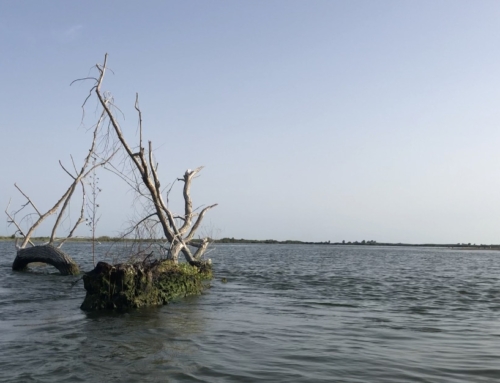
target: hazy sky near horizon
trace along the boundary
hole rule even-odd
[[[71,167],[70,153],[80,165],[92,139],[86,130],[96,119],[94,101],[87,110],[83,127],[81,105],[92,84],[83,82],[69,86],[72,80],[92,74],[91,68],[108,53],[110,72],[102,89],[111,91],[123,113],[122,126],[131,144],[136,142],[137,117],[133,108],[135,93],[139,92],[146,137],[153,141],[164,185],[190,169],[204,164],[205,168],[193,185],[194,205],[220,203],[206,215],[206,231],[218,237],[318,241],[367,240],[422,243],[500,243],[500,1],[293,1],[120,1],[0,1],[0,175],[0,204],[3,210],[12,196],[11,210],[23,202],[13,185],[16,181],[43,211],[51,207],[71,181],[58,165],[59,160]],[[121,181],[108,173],[101,173],[99,235],[118,235],[133,214],[132,195]],[[15,232],[3,219],[0,236]],[[77,218],[77,204],[75,200],[70,221]],[[46,227],[36,233],[46,235]]]

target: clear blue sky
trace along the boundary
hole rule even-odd
[[[49,208],[70,182],[58,165],[59,158],[69,166],[71,153],[79,162],[86,154],[90,137],[80,124],[81,106],[91,84],[81,83],[69,87],[71,80],[88,75],[90,68],[109,54],[109,66],[115,73],[107,78],[104,88],[111,91],[126,117],[122,125],[130,141],[134,142],[137,124],[133,104],[136,91],[140,94],[146,136],[153,141],[164,185],[192,167],[207,166],[192,188],[195,204],[220,203],[206,218],[207,227],[221,237],[348,241],[361,240],[456,243],[500,243],[500,1],[292,1],[0,1],[0,204],[3,210],[12,196],[15,207],[22,202],[12,184],[17,181],[42,210]],[[132,195],[119,180],[104,172],[102,180],[100,235],[116,235],[133,214]],[[94,117],[95,102],[87,111],[86,127]],[[0,235],[14,232],[3,220]]]

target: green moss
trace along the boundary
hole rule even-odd
[[[141,263],[112,265],[103,262],[99,262],[95,269],[83,276],[84,286],[87,291],[85,299],[80,308],[84,310],[116,309],[120,310],[139,307],[165,304],[175,298],[190,295],[200,294],[205,287],[204,281],[212,278],[212,271],[210,265],[202,264],[198,267],[187,264],[175,264],[170,261],[157,261],[146,265]]]

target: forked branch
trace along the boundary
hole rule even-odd
[[[107,53],[104,58],[104,63],[95,65],[99,75],[90,91],[95,93],[108,119],[113,131],[132,164],[132,171],[139,174],[133,177],[123,175],[119,176],[129,182],[134,178],[143,185],[133,185],[133,190],[139,191],[139,197],[145,197],[152,205],[150,211],[145,211],[144,216],[138,223],[144,223],[152,219],[156,219],[170,245],[170,255],[176,261],[180,251],[189,263],[198,263],[209,243],[208,239],[202,241],[194,256],[188,246],[200,225],[205,213],[217,204],[204,208],[199,214],[193,212],[193,205],[190,193],[192,180],[201,171],[202,167],[186,171],[182,180],[184,184],[183,192],[184,202],[184,214],[180,216],[182,223],[181,227],[177,226],[175,218],[179,216],[174,214],[165,203],[162,196],[160,179],[158,173],[158,165],[154,160],[151,140],[148,144],[147,152],[143,145],[143,123],[142,114],[139,104],[139,98],[137,94],[134,107],[138,114],[139,124],[139,142],[137,150],[133,150],[126,140],[121,127],[113,111],[114,106],[111,101],[110,94],[101,90],[107,68]],[[142,193],[143,187],[147,190],[147,197]],[[194,226],[193,220],[197,216]]]

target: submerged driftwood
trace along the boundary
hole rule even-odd
[[[206,286],[205,280],[212,278],[212,272],[210,263],[203,262],[197,266],[193,266],[186,263],[177,264],[169,260],[158,260],[146,263],[142,262],[130,264],[125,263],[113,265],[103,262],[99,262],[94,269],[83,276],[84,286],[87,292],[86,296],[80,308],[89,311],[108,309],[124,310],[125,309],[166,304],[174,298],[200,294]]]
[[[40,245],[22,249],[19,250],[12,266],[13,271],[20,271],[26,269],[29,263],[39,262],[49,264],[55,267],[64,275],[76,275],[80,272],[77,264],[68,255],[58,248],[51,245]]]

